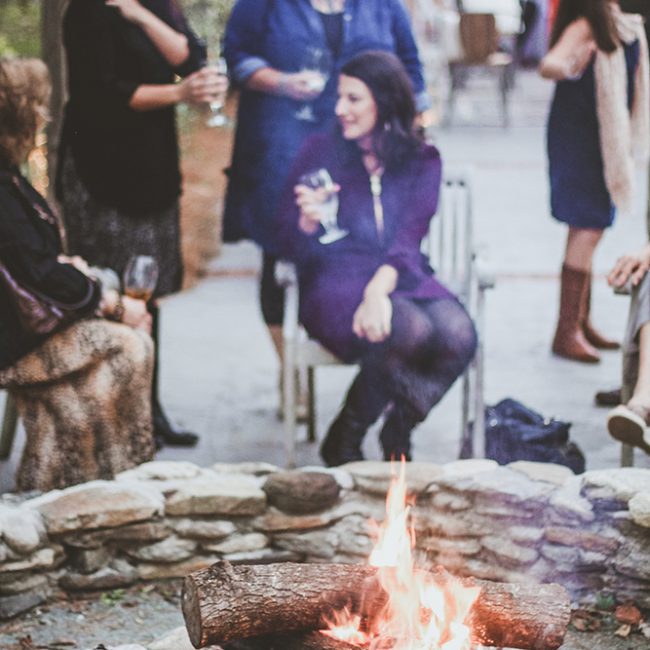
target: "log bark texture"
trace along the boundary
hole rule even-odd
[[[196,648],[257,636],[282,634],[302,630],[316,630],[322,627],[324,618],[346,606],[366,617],[374,616],[386,601],[386,594],[378,584],[375,567],[340,564],[301,564],[289,563],[262,565],[233,566],[226,562],[220,562],[186,577],[183,590],[182,607],[190,639]],[[471,623],[474,643],[497,647],[520,648],[526,650],[556,650],[562,643],[570,618],[570,599],[565,589],[559,585],[497,583],[475,579],[460,579],[465,586],[480,586],[481,592],[472,610]],[[429,575],[441,586],[453,578],[445,570],[437,570]]]
[[[251,639],[243,639],[223,645],[221,650],[355,650],[359,647],[324,635],[319,632],[309,632],[299,633],[259,637]]]

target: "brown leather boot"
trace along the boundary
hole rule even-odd
[[[582,330],[588,342],[592,344],[595,348],[609,350],[616,350],[620,348],[620,343],[612,339],[609,339],[596,330],[590,320],[591,294],[591,286],[592,278],[590,273],[585,294],[585,315],[582,324]]]
[[[601,360],[598,352],[586,338],[581,325],[585,319],[585,309],[586,305],[585,296],[590,274],[584,271],[570,267],[565,264],[562,268],[559,318],[552,346],[553,353],[564,358],[586,363],[597,363]]]

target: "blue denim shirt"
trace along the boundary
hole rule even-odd
[[[247,90],[244,82],[258,69],[268,66],[286,72],[298,72],[309,47],[328,48],[321,19],[309,0],[237,0],[227,25],[224,43],[224,52],[232,79],[241,89],[236,136],[224,217],[224,240],[229,241],[250,237],[267,248],[271,248],[274,215],[282,188],[294,157],[307,137],[314,133],[327,131],[333,123],[338,71],[345,62],[360,52],[372,49],[390,51],[399,57],[413,82],[417,108],[421,111],[430,105],[422,73],[422,68],[407,12],[400,0],[345,0],[343,20],[343,42],[324,91],[312,104],[316,122],[307,122],[296,119],[295,114],[301,103],[288,98]]]

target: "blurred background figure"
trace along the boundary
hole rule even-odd
[[[395,53],[405,66],[415,92],[418,112],[429,107],[420,61],[408,17],[401,0],[261,0],[237,0],[226,29],[224,51],[232,78],[241,90],[235,141],[224,214],[224,242],[252,239],[263,248],[263,259],[260,290],[261,310],[278,354],[282,355],[283,290],[275,282],[274,272],[277,255],[274,217],[290,166],[299,148],[310,134],[326,131],[333,122],[338,71],[343,63],[359,52],[370,49],[380,49]]]
[[[440,400],[474,356],[477,338],[471,319],[459,301],[439,283],[421,255],[420,246],[437,206],[441,174],[440,153],[432,146],[423,144],[414,128],[415,106],[410,80],[398,59],[390,53],[371,51],[356,56],[341,68],[335,113],[338,121],[335,133],[314,136],[303,146],[290,175],[280,209],[279,247],[297,263],[301,292],[300,319],[310,334],[346,363],[357,362],[362,366],[321,446],[320,455],[329,467],[363,459],[361,445],[367,429],[387,410],[380,436],[384,459],[411,458],[411,432]],[[319,187],[311,182],[315,171],[328,180]]]
[[[594,364],[600,360],[597,348],[614,349],[620,346],[599,333],[590,322],[591,277],[593,254],[605,230],[613,223],[617,208],[624,212],[630,211],[634,194],[634,153],[648,162],[648,58],[646,38],[641,17],[622,13],[617,3],[606,0],[561,0],[551,38],[551,49],[541,62],[540,71],[543,76],[557,81],[548,122],[548,153],[552,216],[569,226],[568,236],[561,277],[559,318],[552,346],[553,352],[561,357]]]
[[[105,479],[154,457],[150,397],[153,356],[152,342],[146,332],[152,323],[144,302],[105,289],[90,275],[88,265],[80,258],[63,258],[59,223],[51,209],[18,169],[24,163],[47,116],[50,89],[45,65],[37,59],[0,60],[0,384],[13,393],[25,428],[26,441],[17,476],[17,490],[49,490],[100,478]],[[66,318],[55,330],[29,316],[19,306],[18,294],[25,289],[38,300],[53,301]]]
[[[180,247],[179,204],[181,182],[174,106],[181,102],[199,105],[221,100],[228,82],[213,68],[201,67],[206,59],[205,49],[188,26],[175,0],[71,0],[64,19],[64,41],[68,64],[68,100],[61,137],[57,184],[57,193],[63,208],[69,251],[85,258],[92,264],[114,268],[121,276],[132,256],[146,254],[157,260],[160,274],[149,308],[153,318],[152,335],[156,344],[152,399],[155,437],[158,445],[195,445],[198,439],[195,433],[176,431],[167,419],[158,399],[160,326],[157,299],[181,289],[183,271]],[[176,74],[184,78],[176,82]]]

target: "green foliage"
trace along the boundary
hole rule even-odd
[[[607,592],[599,592],[596,597],[596,608],[602,611],[613,611],[616,605],[616,602],[614,597],[611,593]]]
[[[39,57],[41,48],[40,43],[40,24],[41,0],[0,0],[0,56],[20,55]]]
[[[210,50],[218,48],[224,31],[226,22],[230,13],[235,0],[182,0],[181,4],[190,24],[194,30],[201,38],[205,39]]]
[[[123,589],[116,589],[109,592],[105,592],[101,594],[100,601],[104,604],[113,606],[120,602],[126,595],[126,591]]]

